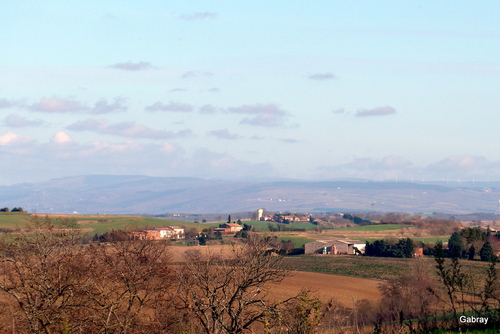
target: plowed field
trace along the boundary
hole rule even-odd
[[[382,298],[377,287],[382,281],[369,279],[308,272],[292,272],[292,276],[286,278],[281,284],[277,284],[270,286],[271,295],[278,299],[283,299],[295,295],[303,289],[312,291],[314,296],[326,303],[332,298],[347,307],[352,307],[353,303],[362,299],[366,299],[376,303]]]

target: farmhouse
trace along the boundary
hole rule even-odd
[[[128,234],[132,239],[141,240],[156,240],[167,239],[176,240],[184,238],[184,229],[180,227],[174,226],[169,226],[167,227],[157,228],[135,232],[129,232]]]
[[[243,228],[243,226],[238,224],[228,223],[224,223],[226,224],[221,224],[219,228],[215,229],[217,231],[228,233],[235,233],[241,231]]]
[[[423,248],[419,247],[421,248],[416,248],[413,255],[415,257],[423,256],[424,255],[423,250]]]
[[[356,254],[355,249],[359,250],[363,254],[365,249],[366,244],[360,241],[344,239],[338,239],[336,240],[319,240],[308,243],[304,245],[305,254],[331,254],[335,255],[340,254]]]

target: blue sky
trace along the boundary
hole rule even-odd
[[[265,1],[248,2],[220,1],[86,1],[2,1],[0,5],[0,37],[3,45],[0,60],[0,185],[82,174],[142,174],[156,176],[189,176],[209,178],[274,178],[327,179],[360,178],[379,180],[500,180],[500,114],[500,4],[496,1],[314,1]]]

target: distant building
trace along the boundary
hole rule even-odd
[[[261,221],[263,216],[264,210],[262,209],[258,209],[257,212],[257,221]]]
[[[224,229],[224,232],[229,233],[235,233],[241,231],[243,228],[243,226],[238,224],[229,223],[225,223],[225,224],[220,225],[219,229]],[[217,228],[216,230],[218,230]]]
[[[336,240],[319,240],[308,243],[304,245],[305,254],[330,254],[334,255],[343,254],[356,254],[355,248],[361,253],[364,253],[366,244],[360,241],[344,239],[338,239]]]
[[[157,240],[168,239],[173,240],[184,239],[184,229],[180,227],[174,226],[169,226],[167,227],[157,228],[146,230],[135,232],[129,232],[128,235],[132,238],[138,240]]]
[[[304,244],[304,250],[306,255],[315,254],[337,254],[337,250],[332,240],[328,241],[315,241]]]
[[[176,226],[167,226],[169,227],[156,228],[158,229],[155,229],[160,231],[161,238],[178,239],[184,239],[184,229],[180,227]]]
[[[422,256],[424,255],[423,250],[423,248],[419,248],[415,249],[413,256],[416,257]]]

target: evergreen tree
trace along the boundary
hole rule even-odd
[[[486,242],[481,249],[479,253],[480,257],[482,261],[492,261],[494,258],[494,254],[493,249],[490,243],[488,242]]]
[[[474,260],[475,254],[475,247],[473,245],[469,248],[468,255],[468,259],[470,260]]]
[[[465,247],[462,238],[461,234],[458,232],[454,232],[449,239],[448,244],[448,256],[452,258],[458,258],[462,256],[462,252],[464,251]]]

